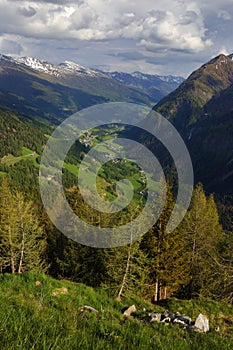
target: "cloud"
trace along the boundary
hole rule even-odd
[[[218,14],[218,18],[220,18],[226,21],[228,21],[232,19],[232,14],[229,12],[225,10],[221,10]]]
[[[197,52],[203,49],[211,44],[211,40],[205,39],[205,32],[206,30],[200,9],[197,5],[183,4],[176,3],[174,10],[167,10],[155,9],[141,12],[137,10],[137,5],[121,0],[117,2],[114,0],[90,0],[77,2],[69,1],[33,1],[34,6],[28,6],[29,2],[21,1],[21,6],[16,11],[12,1],[10,1],[11,6],[8,6],[7,14],[11,20],[10,23],[5,20],[2,10],[1,12],[0,19],[2,19],[0,27],[3,32],[9,33],[13,32],[13,23],[15,23],[15,30],[18,34],[38,38],[58,39],[97,40],[132,39],[138,42],[148,50],[156,50],[168,45],[172,49],[180,49]],[[6,5],[7,0],[1,0],[0,5]],[[152,4],[151,1],[144,1],[148,4]],[[20,17],[24,17],[23,23]],[[29,18],[33,16],[33,21]]]
[[[187,52],[198,52],[203,50],[208,46],[212,45],[212,41],[205,36],[206,30],[203,17],[199,8],[196,5],[190,4],[186,6],[183,5],[179,7],[179,11],[167,11],[151,11],[143,21],[143,26],[142,37],[140,44],[151,51],[165,50],[168,48],[171,50],[183,50]]]
[[[31,17],[35,15],[36,14],[36,10],[31,6],[27,7],[19,7],[18,9],[18,13],[26,17]]]
[[[131,51],[129,52],[124,52],[113,54],[115,53],[109,53],[110,56],[117,57],[121,58],[128,61],[129,60],[136,60],[134,61],[145,59],[145,57],[141,52]]]
[[[15,55],[20,55],[22,53],[23,49],[21,45],[15,41],[6,39],[2,37],[0,37],[0,52],[4,54]]]
[[[29,0],[26,2],[31,3],[45,3],[50,4],[65,5],[73,3],[73,4],[77,3],[80,4],[78,3],[82,3],[86,0]],[[21,0],[9,0],[7,1],[13,2],[17,2],[21,3],[23,1]]]
[[[133,70],[136,64],[147,69],[152,69],[153,57],[159,57],[159,64],[155,63],[156,69],[168,63],[175,69],[170,57],[177,57],[183,62],[188,58],[186,71],[192,66],[192,62],[197,62],[216,53],[224,46],[229,52],[231,48],[231,20],[233,16],[233,5],[232,0],[214,0],[210,1],[196,0],[145,0],[141,1],[129,0],[44,0],[0,0],[0,31],[6,39],[21,43],[25,55],[39,55],[43,52],[47,57],[72,58],[85,65],[85,60],[90,65],[106,64],[112,67],[118,63],[121,68],[124,64],[128,70],[131,64]],[[79,54],[85,49],[83,56]],[[183,67],[177,67],[180,71]]]

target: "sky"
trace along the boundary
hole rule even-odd
[[[233,0],[120,0],[33,0],[29,1],[15,0],[0,0],[0,53],[4,54],[35,57],[57,64],[66,60],[75,62],[84,66],[107,71],[121,71],[128,72],[139,71],[151,74],[178,75],[186,77],[195,69],[220,53],[229,54],[233,52],[232,26],[233,22]]]

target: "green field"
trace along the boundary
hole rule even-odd
[[[173,299],[169,300],[162,306],[156,306],[136,297],[118,302],[108,296],[104,290],[91,288],[82,284],[55,280],[47,276],[28,273],[21,275],[0,275],[0,318],[1,322],[0,333],[0,348],[5,350],[54,349],[70,350],[74,349],[91,350],[109,349],[116,350],[145,350],[149,349],[164,350],[218,350],[222,349],[229,350],[233,348],[233,311],[231,305],[212,302],[193,300],[188,301]],[[146,314],[143,307],[150,311],[162,312],[166,308],[174,312],[178,311],[195,319],[200,312],[207,315],[210,321],[210,332],[204,334],[193,332],[188,332],[178,325],[153,323],[144,325],[139,319]],[[137,310],[132,319],[123,320],[122,309],[133,304],[136,306]],[[84,305],[89,305],[100,311],[97,313],[81,312],[80,307]]]
[[[20,156],[16,157],[10,154],[9,154],[5,156],[1,159],[1,163],[6,165],[9,166],[13,165],[21,161],[22,160],[28,159],[33,161],[35,166],[39,166],[36,160],[39,156],[36,152],[25,147],[22,147],[22,152]]]

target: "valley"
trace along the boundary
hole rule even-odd
[[[206,63],[184,80],[180,77],[152,75],[136,72],[131,74],[118,72],[108,73],[92,70],[71,62],[55,65],[42,60],[27,58],[16,58],[1,55],[0,60],[0,253],[1,286],[0,295],[2,325],[0,347],[11,350],[17,346],[21,349],[71,349],[74,345],[78,349],[115,349],[116,343],[119,349],[155,348],[162,349],[199,349],[200,345],[206,349],[232,348],[232,261],[233,233],[232,140],[233,125],[232,112],[233,61],[230,56],[220,55]],[[84,131],[71,147],[63,163],[58,157],[45,167],[41,181],[53,187],[54,207],[59,209],[63,207],[56,193],[59,180],[58,169],[62,168],[62,182],[65,196],[73,213],[95,228],[97,236],[101,229],[122,226],[135,219],[145,207],[149,187],[153,194],[153,206],[147,217],[155,212],[163,201],[160,180],[155,173],[145,174],[132,158],[111,158],[121,138],[128,138],[136,141],[147,147],[161,163],[165,174],[166,197],[158,220],[148,231],[137,240],[131,240],[127,245],[105,248],[85,245],[69,238],[54,225],[44,208],[39,187],[39,172],[43,151],[50,136],[58,125],[72,114],[86,107],[111,101],[130,102],[150,106],[172,122],[181,135],[190,153],[194,168],[195,186],[190,205],[182,222],[172,232],[168,232],[167,226],[176,203],[178,188],[177,172],[171,155],[151,134],[142,129],[115,123]],[[86,162],[86,156],[95,147],[104,160],[96,175],[97,191],[101,198],[111,204],[120,193],[130,197],[130,192],[121,180],[129,180],[133,187],[133,198],[122,211],[111,213],[100,212],[84,201],[79,188],[78,175],[81,164],[84,170],[84,193],[94,202],[89,189],[96,167],[96,160],[92,157],[91,164]],[[141,319],[155,310],[163,313],[168,308],[196,318],[201,311],[210,319],[210,331],[205,334],[185,330],[174,324],[142,323]],[[122,310],[132,304],[136,305],[138,311],[129,319],[122,319]],[[98,309],[98,315],[78,312],[85,304]],[[72,223],[67,220],[66,225],[72,232]],[[84,229],[79,235],[89,234]],[[133,151],[137,155],[136,147]]]

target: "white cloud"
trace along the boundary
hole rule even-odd
[[[18,34],[37,38],[42,37],[62,39],[72,38],[82,40],[104,40],[120,38],[134,39],[149,48],[158,47],[165,44],[170,46],[171,48],[198,51],[203,49],[210,44],[210,41],[206,41],[204,24],[200,10],[196,4],[183,5],[176,1],[176,7],[172,10],[160,10],[156,9],[152,10],[148,5],[155,6],[151,1],[145,1],[145,11],[140,12],[133,10],[138,6],[134,3],[122,0],[94,0],[72,3],[63,1],[63,6],[52,1],[46,2],[40,2],[33,1],[33,6],[27,1],[20,1],[21,6],[17,8],[13,1],[1,0],[0,3],[0,27],[3,32],[9,33],[13,33],[13,23],[15,23],[15,30]],[[4,13],[3,8],[7,8],[7,13]],[[168,5],[169,1],[163,2]],[[149,7],[151,11],[146,11]],[[7,16],[10,21],[6,21]]]
[[[34,7],[30,6],[28,7],[19,7],[18,9],[18,13],[26,17],[31,17],[35,15],[36,13],[36,11]]]
[[[102,61],[104,57],[108,62],[112,54],[121,52],[121,47],[125,48],[130,41],[129,50],[137,50],[144,55],[163,55],[165,63],[173,53],[183,53],[183,58],[191,54],[198,58],[204,58],[217,52],[224,46],[229,52],[231,41],[230,35],[233,6],[232,0],[153,0],[46,0],[0,0],[0,32],[7,40],[11,40],[16,34],[22,45],[23,51],[27,54],[37,53],[39,45],[43,46],[43,52],[51,56],[58,55],[58,47],[68,47],[72,41],[73,49],[79,48],[90,53],[93,65],[97,63],[95,59],[96,54]],[[98,42],[107,42],[101,46],[102,54],[97,53]],[[148,63],[138,58],[138,66],[144,64],[149,69]],[[126,59],[118,64],[121,65],[126,64]],[[127,70],[129,65],[131,61],[127,60]],[[69,55],[72,51],[67,51]]]

